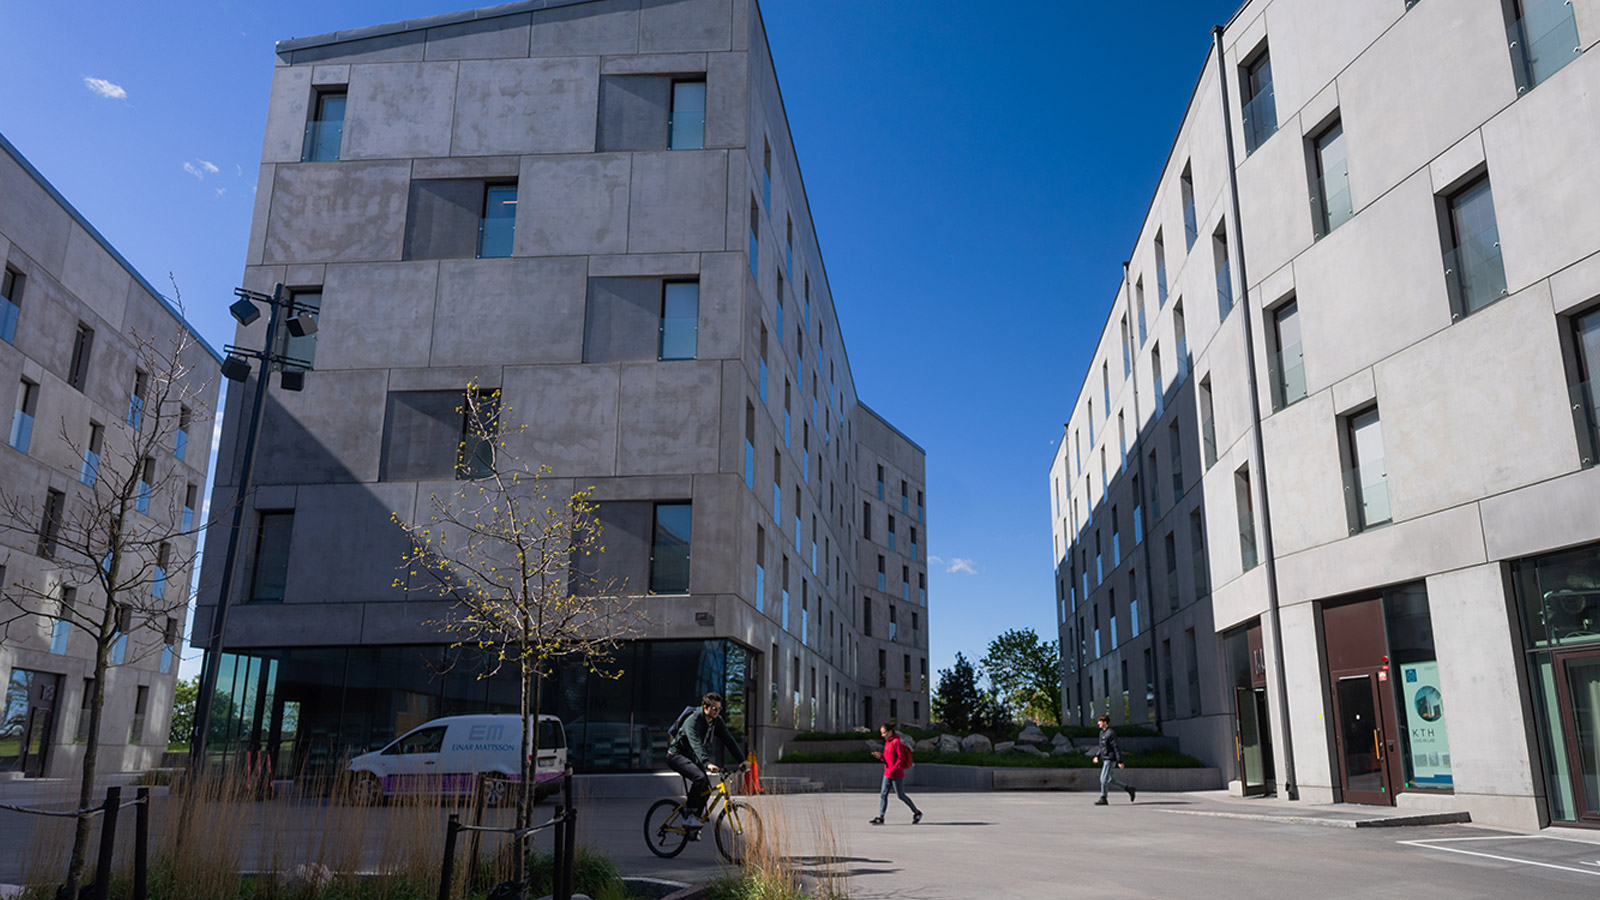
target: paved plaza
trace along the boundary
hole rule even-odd
[[[892,799],[885,827],[868,825],[878,806],[875,792],[827,793],[753,797],[778,848],[812,875],[846,880],[851,898],[941,900],[984,898],[1142,898],[1253,897],[1498,898],[1515,897],[1592,898],[1600,894],[1600,833],[1553,829],[1529,836],[1458,824],[1399,827],[1350,827],[1390,815],[1392,810],[1230,798],[1219,792],[1141,794],[1133,805],[1117,796],[1108,807],[1095,807],[1090,793],[924,791],[912,795],[927,816],[913,827],[908,810]],[[641,823],[652,798],[590,799],[579,804],[583,842],[613,859],[625,873],[699,883],[722,869],[711,835],[673,860],[658,860],[644,846]],[[275,822],[280,846],[286,830],[311,843],[336,815],[363,815],[369,867],[385,857],[385,826],[415,812],[388,807],[362,811],[311,801],[279,800],[255,805],[255,820]],[[0,812],[0,847],[35,847],[30,822],[15,813]],[[19,881],[28,854],[0,854],[0,883]],[[0,786],[0,802],[19,802],[42,793]]]

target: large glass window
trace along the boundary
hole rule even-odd
[[[1192,249],[1198,235],[1196,212],[1196,205],[1192,169],[1190,165],[1186,164],[1180,178],[1180,189],[1183,208],[1185,232],[1185,244],[1186,250]]]
[[[317,339],[317,332],[314,327],[308,329],[289,322],[279,324],[278,352],[287,357],[302,362],[309,368],[314,362]],[[323,296],[320,287],[293,290],[290,295],[296,308],[289,318],[307,317],[301,322],[314,322],[319,315]],[[296,330],[303,331],[298,336]]]
[[[1238,516],[1238,530],[1242,569],[1247,572],[1258,564],[1259,560],[1256,542],[1256,534],[1253,509],[1253,493],[1251,487],[1248,466],[1240,468],[1235,475],[1236,508]]]
[[[348,93],[342,89],[334,91],[320,91],[316,96],[314,106],[315,117],[307,123],[303,145],[302,161],[335,161],[339,159],[342,142],[342,132]]]
[[[1400,740],[1406,787],[1450,787],[1453,783],[1451,760],[1442,690],[1437,663],[1427,594],[1423,584],[1417,583],[1386,591],[1383,598],[1389,649],[1389,661],[1395,672],[1395,687]]]
[[[664,282],[660,326],[659,359],[664,360],[691,359],[695,358],[697,346],[698,305],[699,287],[698,282]]]
[[[477,254],[478,258],[498,258],[511,256],[514,243],[515,217],[517,206],[517,184],[502,185],[488,185],[485,190],[484,211],[481,219]]]
[[[1273,335],[1275,346],[1269,358],[1269,369],[1275,411],[1280,410],[1304,398],[1307,392],[1297,302],[1290,300],[1274,309],[1272,313]]]
[[[702,80],[674,82],[672,88],[672,103],[670,117],[669,149],[675,150],[692,149],[703,149],[704,143],[706,108],[706,82]]]
[[[14,344],[25,278],[19,271],[8,266],[3,269],[3,278],[0,278],[0,339]]]
[[[9,441],[9,445],[20,452],[28,453],[31,442],[31,435],[35,419],[38,394],[38,385],[22,379],[19,383]]]
[[[1243,68],[1241,74],[1241,87],[1242,117],[1246,155],[1252,153],[1276,131],[1278,126],[1275,107],[1270,57],[1265,47]]]
[[[1600,456],[1600,310],[1593,310],[1572,319],[1570,337],[1573,350],[1570,393],[1582,465],[1592,467]]]
[[[1317,237],[1326,235],[1353,216],[1353,208],[1349,185],[1348,167],[1342,123],[1336,121],[1313,140],[1315,169],[1312,196],[1314,226]]]
[[[259,513],[251,592],[250,602],[283,602],[289,564],[290,546],[294,515],[292,511],[263,511]]]
[[[656,503],[654,528],[650,564],[650,593],[686,593],[689,587],[692,508],[689,502]]]
[[[1486,176],[1449,195],[1445,200],[1449,233],[1444,260],[1447,287],[1451,301],[1452,319],[1458,319],[1482,309],[1506,295],[1507,288],[1490,184]]]
[[[1504,5],[1511,21],[1506,29],[1519,95],[1536,87],[1583,52],[1570,0],[1511,0]]]
[[[1350,533],[1355,533],[1391,520],[1383,440],[1378,410],[1374,407],[1347,418],[1347,437],[1350,465],[1344,474],[1344,488],[1348,506]]]
[[[75,332],[69,372],[67,381],[75,389],[81,392],[86,388],[94,334],[93,330],[83,323],[79,323]]]

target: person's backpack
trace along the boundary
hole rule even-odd
[[[685,707],[668,731],[668,745],[669,749],[676,743],[681,733],[682,728],[699,709],[699,706],[691,705]]]
[[[914,764],[914,754],[911,746],[903,737],[900,741],[904,754],[904,770],[909,771]]]

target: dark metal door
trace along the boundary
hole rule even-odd
[[[1260,713],[1255,688],[1239,687],[1235,689],[1236,713],[1236,749],[1243,792],[1245,796],[1259,796],[1268,793],[1268,769],[1270,765],[1270,757],[1265,738],[1266,720]]]
[[[1557,654],[1554,660],[1557,667],[1557,693],[1566,755],[1579,821],[1588,824],[1600,824],[1600,654],[1593,647],[1584,650]]]
[[[1377,673],[1341,676],[1334,684],[1334,702],[1336,722],[1336,746],[1345,802],[1393,806],[1393,788],[1390,777],[1389,735],[1381,716],[1380,690]]]

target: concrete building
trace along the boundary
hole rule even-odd
[[[1471,812],[1474,821],[1518,827],[1600,823],[1600,481],[1593,382],[1600,360],[1600,183],[1593,175],[1600,130],[1599,2],[1592,0],[1372,0],[1334,5],[1305,0],[1250,0],[1215,35],[1051,468],[1058,620],[1068,665],[1063,698],[1080,720],[1109,707],[1115,721],[1154,722],[1249,793]]]
[[[217,406],[220,358],[182,317],[7,140],[0,136],[0,360],[0,380],[15,392],[8,442],[0,451],[0,518],[12,527],[0,528],[0,673],[7,693],[0,713],[0,776],[65,777],[80,770],[89,729],[88,704],[98,642],[80,626],[53,616],[66,607],[97,618],[106,601],[93,576],[96,563],[73,549],[84,516],[108,498],[108,481],[127,476],[140,457],[127,455],[133,434],[161,445],[139,474],[143,489],[124,531],[133,541],[161,540],[159,558],[123,562],[161,566],[161,573],[143,585],[124,632],[110,647],[97,769],[108,772],[157,766],[167,746],[174,684],[192,559],[213,430],[203,420]],[[148,352],[171,353],[179,332],[189,335],[176,393],[163,394]],[[196,405],[156,409],[155,399],[186,392]],[[38,530],[18,530],[16,515],[36,509]]]
[[[605,565],[647,596],[648,633],[623,649],[617,681],[568,670],[545,686],[544,706],[567,722],[574,764],[589,771],[662,767],[666,727],[707,689],[728,694],[730,717],[770,760],[785,734],[854,727],[886,714],[927,721],[924,452],[859,401],[758,10],[752,0],[538,0],[279,43],[244,282],[264,291],[279,283],[320,310],[318,332],[287,350],[314,363],[301,393],[270,388],[241,569],[233,586],[222,680],[232,713],[223,747],[266,750],[282,773],[374,747],[434,715],[516,707],[515,686],[461,667],[438,672],[449,652],[435,625],[443,609],[393,586],[405,542],[389,518],[425,516],[429,497],[454,491],[464,386],[498,389],[527,434],[507,438],[516,454],[573,488],[593,486],[607,530]],[[230,492],[237,480],[243,409],[229,406],[216,487]],[[216,605],[216,584],[204,585],[198,619],[203,634]],[[265,320],[238,331],[237,344],[259,347]],[[885,616],[914,626],[884,633]]]

